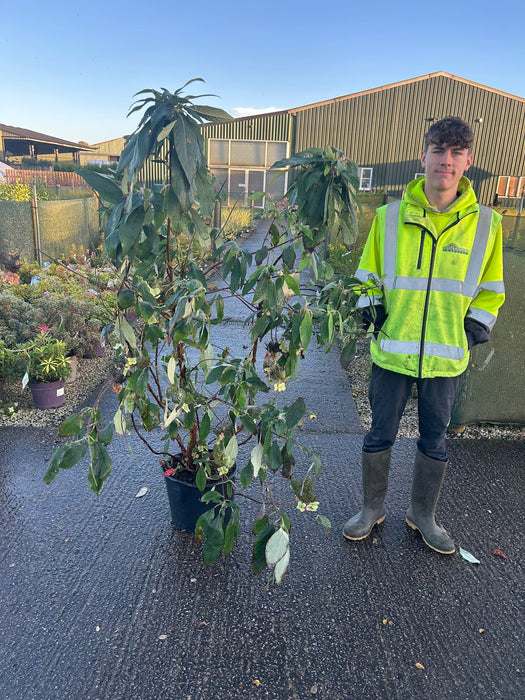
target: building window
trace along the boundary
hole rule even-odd
[[[252,193],[262,191],[279,199],[283,197],[288,185],[288,174],[286,173],[272,181],[271,180],[278,171],[270,169],[273,163],[287,156],[288,142],[246,140],[210,139],[208,143],[209,167],[216,180],[216,188],[225,196],[225,200],[229,205],[234,201],[238,201],[245,206],[249,206],[248,196]],[[255,201],[255,206],[264,207],[264,200]]]
[[[500,176],[498,179],[498,183],[497,194],[499,197],[516,198],[521,196],[521,194],[525,187],[525,177],[509,176]]]
[[[358,168],[359,186],[359,190],[366,191],[370,191],[372,188],[372,180],[373,168],[363,167]]]

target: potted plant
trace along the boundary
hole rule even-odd
[[[313,193],[308,186],[311,169],[307,164],[297,177],[308,197],[315,197],[324,212],[310,228],[302,206],[274,209],[266,240],[259,250],[251,254],[210,226],[217,195],[206,167],[200,123],[229,118],[223,111],[195,103],[195,96],[185,96],[180,88],[176,92],[145,90],[131,111],[145,110],[137,130],[128,138],[115,175],[80,171],[106,205],[105,252],[118,274],[117,315],[104,329],[123,371],[116,387],[119,401],[115,415],[105,424],[97,404],[67,418],[58,433],[69,441],[54,451],[44,478],[49,484],[61,469],[77,464],[89,452],[88,481],[98,494],[111,470],[110,441],[133,429],[158,460],[168,487],[172,480],[192,479],[206,508],[197,519],[194,531],[203,542],[203,555],[207,564],[231,549],[240,528],[238,494],[255,480],[261,481],[262,514],[254,524],[253,570],[258,573],[268,565],[278,583],[288,567],[290,518],[272,496],[271,481],[277,473],[288,479],[293,491],[291,506],[310,513],[325,527],[330,522],[318,512],[312,483],[321,470],[319,457],[298,443],[296,433],[308,413],[302,397],[287,405],[281,398],[314,334],[329,348],[339,336],[348,340],[356,335],[354,282],[331,280],[331,267],[316,254],[330,227],[342,231],[340,219],[348,220],[335,193],[343,171],[348,181],[340,187],[351,201],[357,185],[355,164],[346,163],[334,150],[316,154],[317,187]],[[235,295],[246,307],[245,336],[238,352],[221,346],[215,335],[224,321],[225,301]],[[140,168],[151,158],[164,168],[164,180],[148,189],[139,183]],[[231,475],[242,445],[251,444],[248,459],[238,465],[235,481]],[[294,454],[302,448],[310,465],[297,474]],[[300,272],[309,270],[311,281],[300,284]],[[128,321],[131,309],[137,314],[134,322]]]
[[[38,337],[21,345],[18,349],[25,361],[25,373],[22,380],[22,387],[29,386],[32,393],[36,408],[43,409],[61,407],[64,403],[64,389],[65,381],[71,373],[71,366],[67,359],[67,348],[65,342],[56,339],[51,336],[47,327],[42,325]]]

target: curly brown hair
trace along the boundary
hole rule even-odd
[[[472,148],[474,136],[472,130],[467,122],[458,117],[447,116],[433,124],[425,135],[424,140],[425,152],[431,144],[441,146],[458,147],[467,149],[470,152]]]

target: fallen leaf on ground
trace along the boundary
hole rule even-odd
[[[415,667],[421,670],[425,670],[425,669],[424,665],[418,662],[416,662]]]
[[[480,564],[480,561],[469,552],[461,547],[460,545],[459,547],[459,551],[462,557],[469,562],[473,564]]]
[[[143,486],[138,492],[136,495],[136,498],[140,498],[144,496],[145,496],[148,491],[148,487],[147,486]]]
[[[499,549],[495,549],[493,552],[493,555],[499,557],[503,559],[507,559],[506,555]]]

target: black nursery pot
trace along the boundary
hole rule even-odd
[[[177,478],[177,474],[172,476],[165,476],[165,480],[173,525],[176,529],[193,533],[198,519],[203,514],[210,509],[214,507],[213,503],[202,502],[201,498],[203,494],[209,491],[215,486],[216,490],[226,489],[226,482],[209,481],[202,493],[194,483]]]

